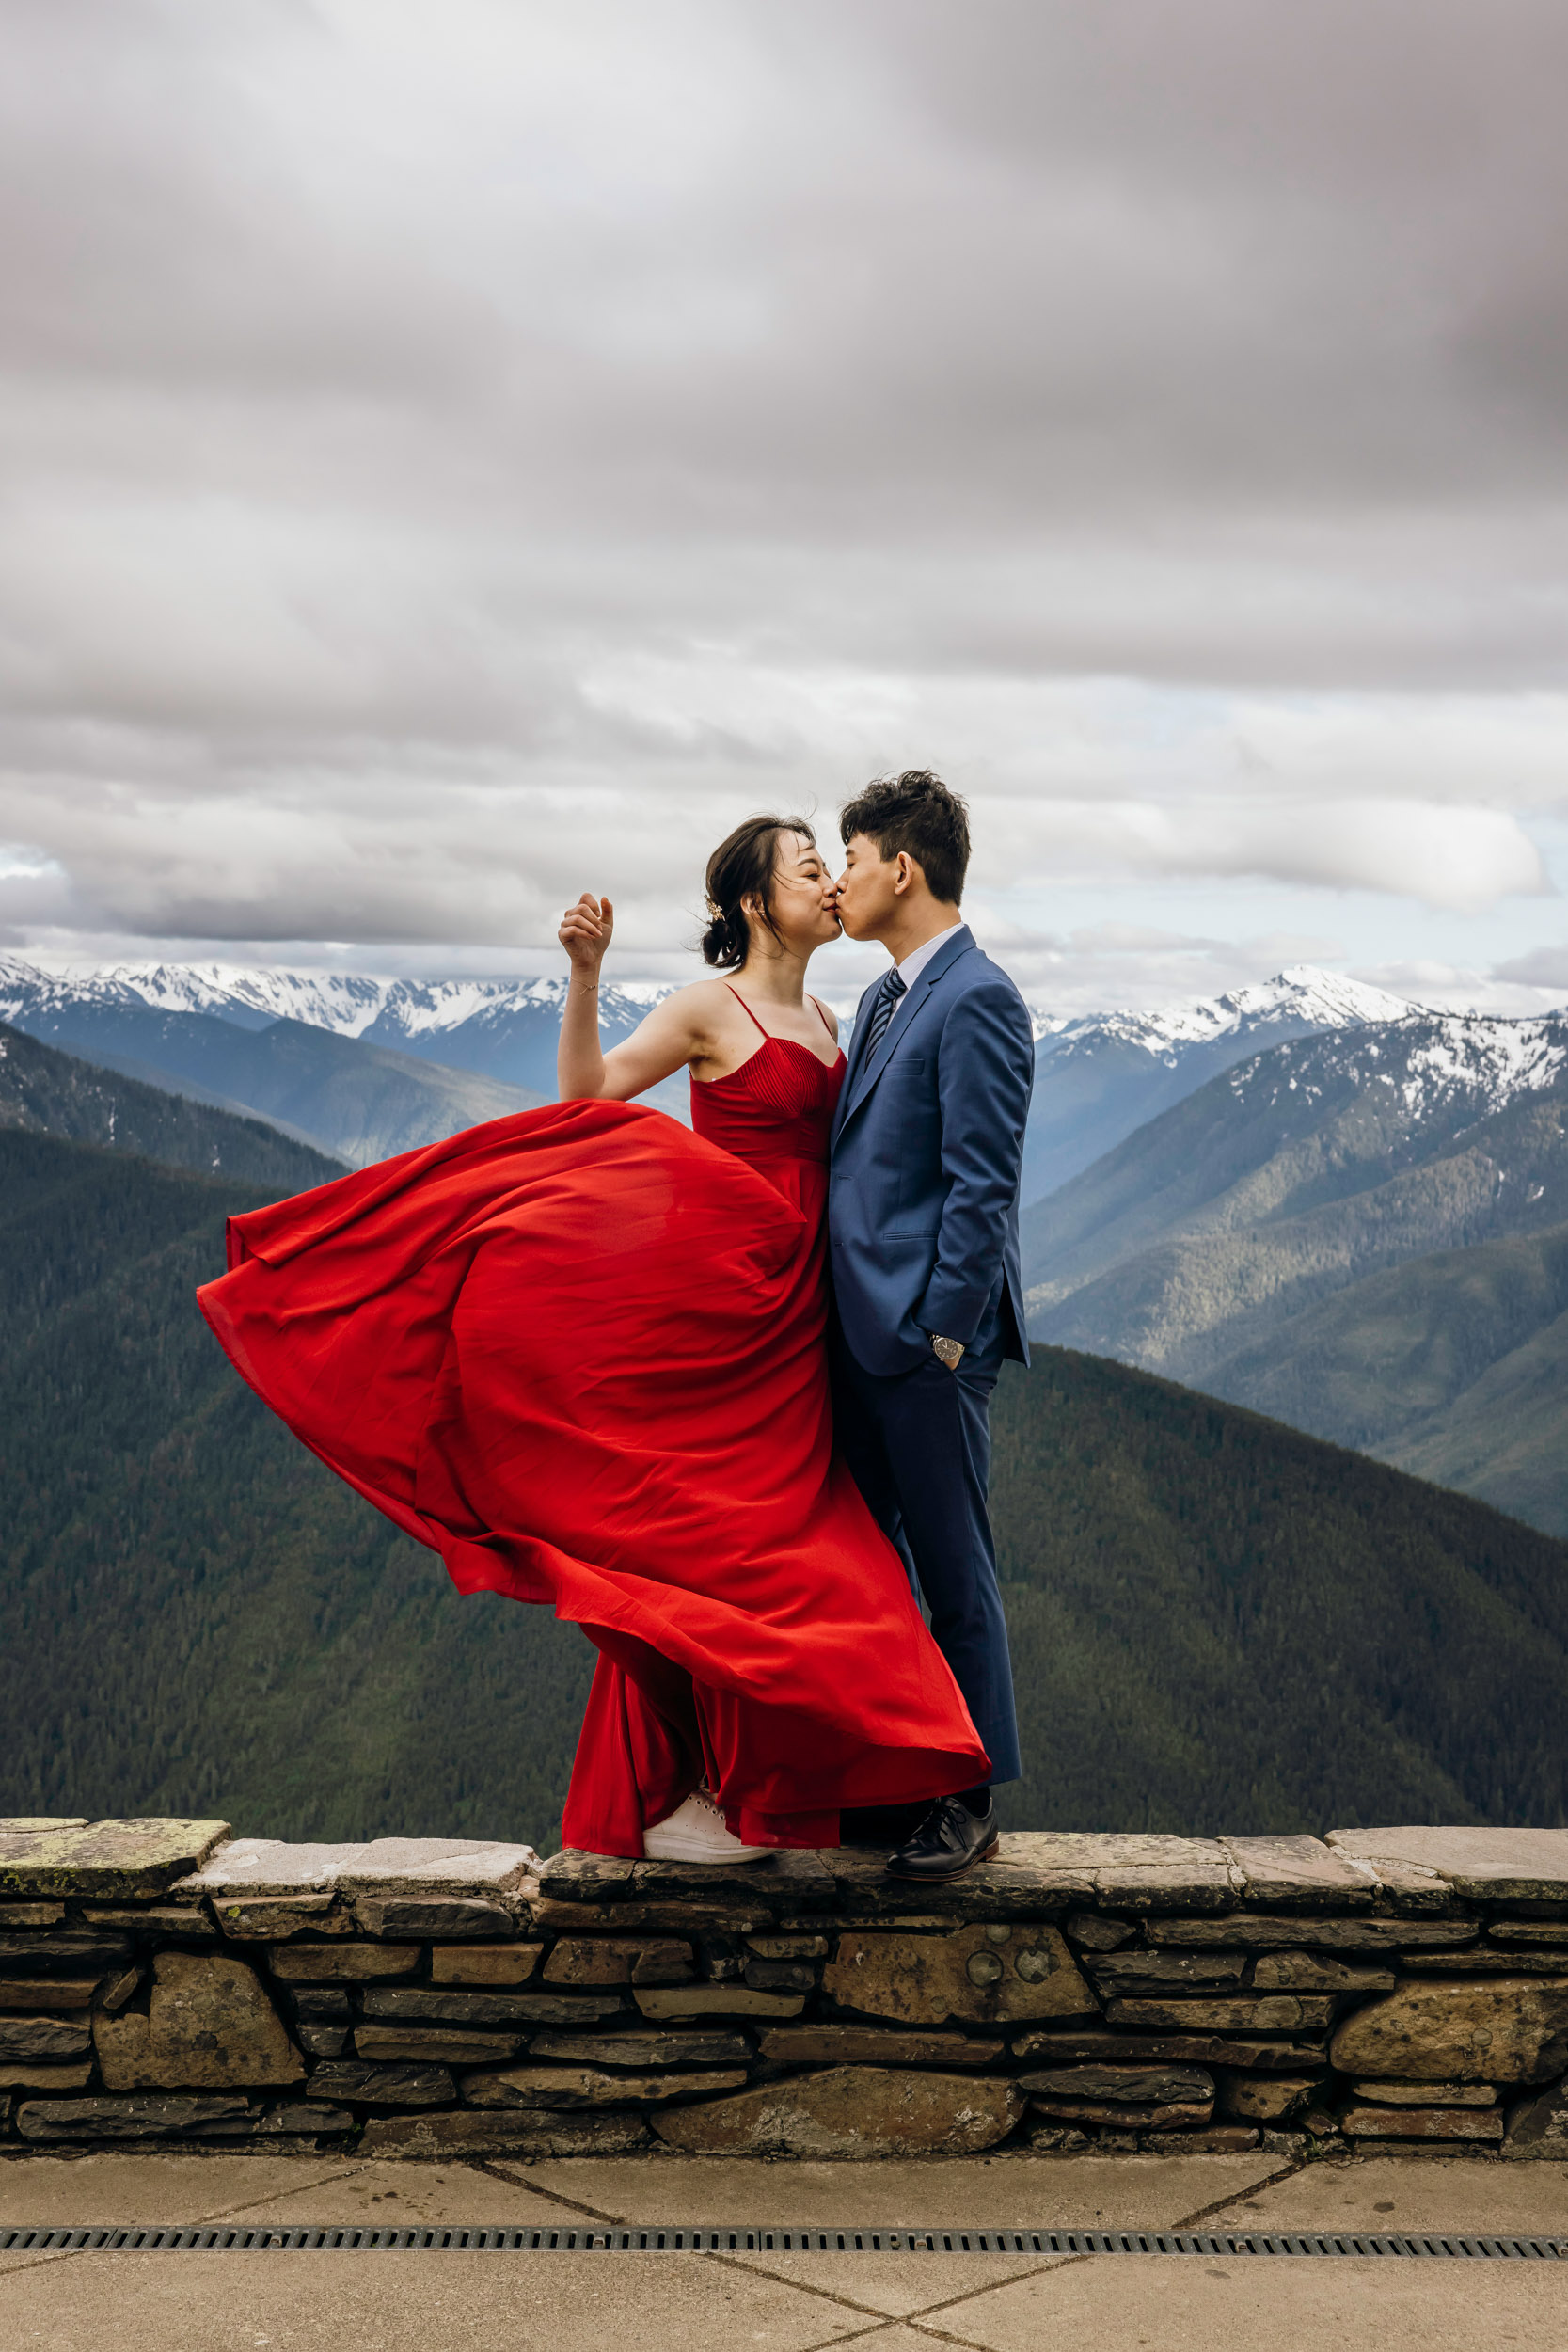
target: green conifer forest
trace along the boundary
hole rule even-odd
[[[217,1813],[250,1834],[340,1838],[402,1832],[554,1839],[593,1652],[578,1631],[492,1597],[460,1599],[439,1565],[325,1471],[241,1386],[198,1315],[194,1289],[221,1266],[224,1216],[285,1188],[239,1184],[116,1151],[14,1128],[0,1133],[0,1421],[4,1455],[0,1813]],[[1104,1359],[1040,1348],[1031,1373],[1009,1375],[997,1399],[994,1497],[1028,1773],[1004,1803],[1013,1826],[1257,1831],[1394,1820],[1561,1821],[1568,1818],[1568,1545],[1363,1457]]]

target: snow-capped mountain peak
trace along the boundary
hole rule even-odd
[[[342,974],[308,974],[213,962],[202,964],[128,963],[45,970],[16,958],[0,956],[0,1020],[68,1005],[139,1006],[162,1011],[203,1013],[255,1028],[290,1018],[356,1039],[373,1027],[385,1041],[438,1033],[534,1009],[559,1013],[567,987],[563,975],[522,979],[452,978],[426,982]],[[669,991],[667,983],[633,980],[604,992],[606,1000],[639,1015]]]
[[[355,1037],[375,1019],[389,984],[361,976],[307,975],[217,963],[195,964],[128,963],[45,970],[14,958],[0,958],[0,1019],[28,1009],[45,1010],[66,1005],[139,1006],[162,1011],[212,1014],[254,1028],[291,1017]]]
[[[1356,980],[1308,965],[1294,965],[1262,982],[1246,985],[1214,997],[1196,999],[1145,1010],[1120,1009],[1066,1020],[1032,1007],[1037,1042],[1053,1041],[1053,1051],[1103,1041],[1133,1045],[1168,1064],[1188,1049],[1228,1037],[1243,1040],[1257,1031],[1293,1028],[1299,1031],[1354,1027],[1406,1019],[1414,1009],[1407,1001]]]
[[[1475,1016],[1439,1016],[1413,1020],[1403,1089],[1407,1108],[1423,1117],[1449,1101],[1468,1097],[1492,1114],[1521,1095],[1544,1091],[1559,1085],[1568,1065],[1568,1022],[1561,1014],[1502,1022]]]
[[[1401,1022],[1381,1026],[1376,1035],[1312,1038],[1239,1065],[1230,1074],[1230,1089],[1238,1098],[1273,1104],[1289,1092],[1308,1106],[1332,1089],[1392,1088],[1414,1123],[1455,1112],[1472,1120],[1496,1114],[1522,1096],[1557,1089],[1568,1072],[1568,1016],[1557,1012],[1515,1021],[1478,1014],[1448,1014],[1412,1009]]]
[[[559,1011],[567,988],[564,974],[527,978],[390,979],[366,975],[301,973],[217,962],[181,964],[130,962],[49,971],[14,957],[0,956],[0,1020],[24,1009],[92,1003],[209,1014],[252,1028],[287,1017],[354,1038],[372,1029],[386,1041],[424,1037],[531,1011]],[[1291,1026],[1300,1030],[1348,1027],[1404,1019],[1413,1009],[1406,1001],[1335,973],[1297,964],[1267,980],[1218,995],[1145,1010],[1117,1009],[1073,1018],[1031,1006],[1035,1038],[1055,1049],[1101,1039],[1132,1044],[1162,1059],[1227,1036],[1244,1039],[1256,1030]],[[629,978],[605,990],[624,1012],[643,1011],[670,991],[671,983]]]

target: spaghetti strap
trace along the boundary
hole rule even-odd
[[[838,1023],[814,995],[811,1000],[823,1020],[836,1046],[839,1041],[839,1033]]]
[[[752,1020],[761,1035],[766,1039],[769,1037],[771,1033],[768,1032],[760,1022],[746,1004],[745,1000],[736,989],[727,982],[724,984]]]

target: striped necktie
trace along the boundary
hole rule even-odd
[[[906,991],[906,984],[895,966],[882,979],[869,1015],[866,1038],[865,1057],[867,1062],[877,1050],[887,1029],[898,1002]]]

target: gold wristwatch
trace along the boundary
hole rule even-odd
[[[931,1346],[938,1359],[949,1369],[957,1369],[965,1352],[964,1344],[948,1338],[933,1333],[930,1337]]]

